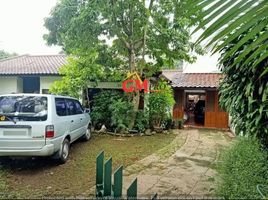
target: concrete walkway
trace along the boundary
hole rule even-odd
[[[125,194],[127,188],[136,176],[138,179],[138,198],[147,197],[152,197],[156,192],[159,198],[171,197],[178,198],[188,197],[192,196],[196,197],[213,196],[213,192],[215,187],[215,183],[217,175],[215,169],[215,163],[217,160],[219,155],[219,151],[230,143],[231,139],[228,137],[226,132],[211,130],[183,130],[176,132],[177,136],[173,143],[182,142],[181,147],[176,149],[176,145],[172,144],[166,149],[167,153],[171,150],[171,155],[166,155],[161,151],[149,156],[133,165],[128,167],[124,171],[124,188],[123,190]]]

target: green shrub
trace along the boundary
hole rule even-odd
[[[256,188],[257,184],[268,184],[268,171],[267,152],[263,150],[260,144],[256,139],[248,138],[240,138],[231,148],[226,150],[223,154],[218,165],[219,172],[220,176],[220,183],[217,188],[216,192],[218,196],[222,196],[228,199],[234,199],[241,198],[250,199],[261,198],[260,194],[257,192]]]
[[[123,98],[123,96],[124,94],[118,91],[101,91],[101,92],[95,95],[93,99],[93,106],[91,115],[93,123],[93,124],[96,128],[100,128],[99,126],[103,124],[109,129],[111,126],[112,113],[110,109],[110,105],[116,100]]]
[[[144,110],[146,111],[142,110],[140,110],[137,112],[136,119],[134,129],[136,129],[140,132],[145,132],[145,130],[149,128],[149,120],[148,111]]]
[[[175,128],[175,122],[172,117],[171,112],[170,115],[166,117],[166,118],[163,123],[164,128],[167,130]]]
[[[113,126],[114,127],[116,132],[125,132],[128,130],[128,126],[130,123],[133,110],[133,103],[124,98],[120,98],[120,99],[113,100],[112,104],[109,107],[109,109],[111,113],[111,126]]]
[[[91,113],[93,124],[98,130],[102,124],[104,124],[108,130],[112,131],[121,132],[126,132],[128,128],[132,114],[133,110],[133,105],[127,95],[121,92],[117,91],[105,90],[107,91],[102,91],[94,96],[93,101],[92,113]]]
[[[154,88],[155,92],[150,93],[149,98],[149,108],[150,124],[153,126],[158,126],[158,127],[162,126],[165,120],[167,120],[170,115],[173,106],[175,102],[173,94],[173,91],[171,87],[168,83],[164,81],[160,81]]]

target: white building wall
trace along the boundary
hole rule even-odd
[[[40,79],[40,93],[42,93],[42,90],[46,90],[50,89],[50,85],[51,86],[53,82],[60,80],[61,80],[61,77],[59,76],[41,76]]]
[[[21,92],[19,87],[19,90],[18,88],[18,77],[16,76],[0,76],[0,94],[4,94],[17,93]]]

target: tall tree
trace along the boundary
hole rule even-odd
[[[190,42],[190,38],[188,26],[192,20],[187,13],[184,7],[187,0],[172,0],[168,1],[164,0],[105,0],[101,1],[93,0],[61,0],[52,11],[50,17],[45,20],[45,25],[50,33],[44,36],[49,44],[54,44],[61,45],[67,53],[76,55],[80,57],[85,55],[93,49],[99,54],[99,58],[95,61],[103,67],[118,70],[125,74],[128,72],[138,72],[140,75],[149,76],[163,67],[168,68],[172,68],[179,61],[184,61],[193,62],[195,58],[192,53],[194,49],[194,44]],[[134,111],[138,110],[140,96],[139,91],[133,95]],[[103,59],[105,50],[110,53],[109,59]],[[197,53],[201,52],[201,48],[196,48]],[[129,126],[133,127],[134,121]]]
[[[198,10],[202,12],[199,17],[199,25],[195,31],[199,30],[203,28],[205,29],[197,41],[197,43],[207,41],[206,46],[216,52],[221,52],[220,62],[222,65],[222,70],[225,74],[225,78],[222,81],[220,89],[221,97],[220,99],[222,104],[230,113],[236,126],[236,132],[240,134],[249,135],[254,135],[261,139],[268,147],[268,14],[268,0],[262,0],[257,1],[253,0],[237,0],[239,1],[228,0],[224,1],[198,0],[194,3],[189,3],[187,7],[192,13]]]

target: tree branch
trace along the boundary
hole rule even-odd
[[[142,44],[143,48],[142,55],[142,67],[140,73],[141,75],[143,70],[143,69],[145,66],[145,61],[146,47],[146,43],[147,31],[149,22],[150,14],[151,16],[151,11],[154,1],[155,0],[151,0],[148,8],[148,11],[146,12],[147,18],[146,25],[145,23],[144,30]],[[145,0],[143,1],[144,3],[144,8],[145,6]]]

